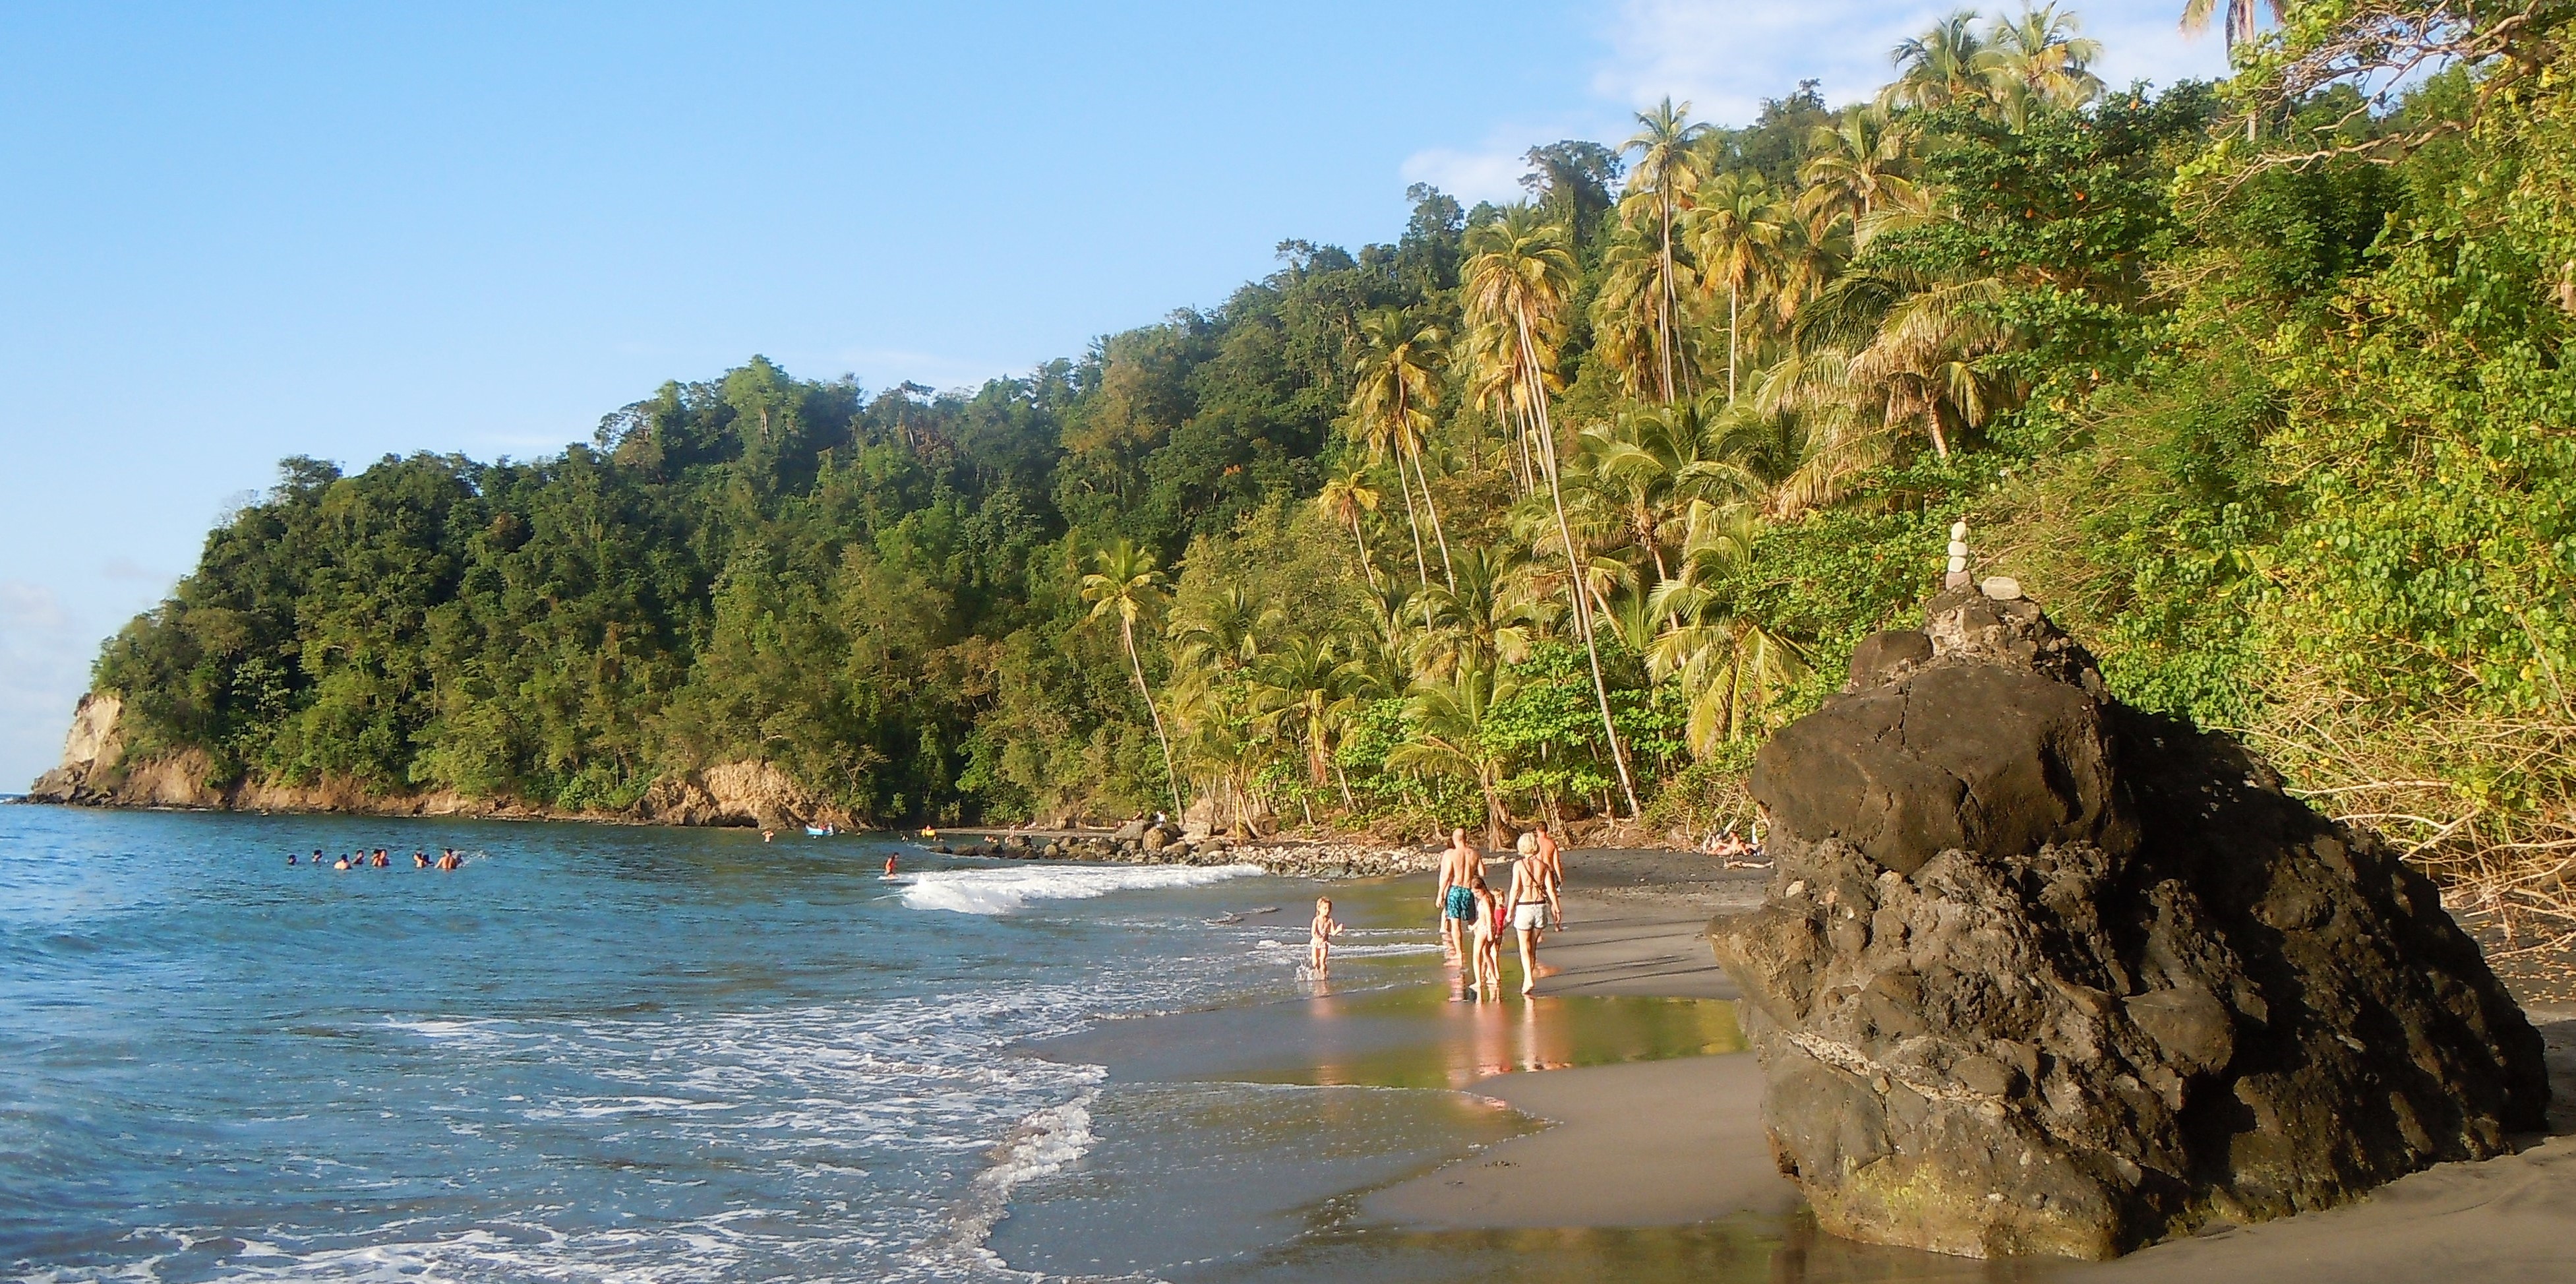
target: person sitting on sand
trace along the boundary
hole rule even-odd
[[[1451,845],[1441,856],[1435,900],[1441,919],[1444,949],[1448,956],[1465,964],[1469,963],[1464,936],[1476,913],[1473,885],[1481,878],[1482,855],[1467,843],[1464,828],[1452,830]]]
[[[1310,969],[1315,980],[1323,980],[1327,977],[1329,942],[1345,929],[1332,916],[1332,902],[1329,897],[1319,897],[1316,902],[1316,914],[1310,925]]]
[[[1545,915],[1554,899],[1553,889],[1542,856],[1533,855],[1515,863],[1509,896],[1512,917],[1511,925],[1517,934],[1524,978],[1521,992],[1525,995],[1533,994],[1537,971],[1536,954],[1540,929]]]

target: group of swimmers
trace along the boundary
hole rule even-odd
[[[300,860],[295,853],[289,852],[285,863],[290,867],[304,865],[318,869],[327,867],[339,871],[367,868],[390,868],[393,862],[387,849],[377,848],[339,856],[334,860],[327,861],[323,851],[315,848],[308,861]],[[425,851],[415,850],[411,855],[413,868],[453,871],[461,868],[464,862],[462,854],[454,848],[442,848],[438,857],[433,860]]]

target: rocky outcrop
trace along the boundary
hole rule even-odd
[[[1030,835],[1005,832],[986,841],[933,843],[931,849],[942,853],[1029,860],[1077,860],[1116,863],[1215,866],[1250,864],[1276,875],[1310,878],[1373,878],[1425,872],[1438,868],[1441,847],[1386,847],[1354,842],[1314,842],[1197,837],[1137,820],[1108,833]]]
[[[119,764],[124,754],[117,726],[122,712],[122,700],[112,693],[85,693],[77,704],[60,764],[35,780],[26,795],[31,801],[63,803],[74,802],[92,788],[92,776],[102,776]]]
[[[1775,873],[1761,907],[1711,924],[1718,958],[1747,995],[1745,1023],[1768,1080],[1764,1112],[1776,1157],[1830,1231],[1853,1238],[1973,1256],[2031,1253],[2099,1259],[2216,1221],[2244,1222],[2330,1206],[2434,1161],[2490,1157],[2541,1120],[2547,1092],[2540,1039],[2441,904],[2435,887],[2370,833],[2336,826],[2284,792],[2272,771],[2227,740],[2111,702],[2089,656],[2008,585],[2005,600],[1954,590],[1931,601],[1924,630],[1880,635],[1857,650],[1847,690],[1760,750],[1751,788],[1771,814]]]
[[[695,775],[656,779],[636,806],[636,818],[648,823],[690,826],[755,826],[767,829],[783,829],[809,824],[828,824],[843,828],[860,827],[845,810],[822,801],[774,764],[747,761],[717,765]]]
[[[570,812],[509,799],[471,797],[449,791],[384,790],[342,777],[298,785],[250,779],[221,784],[210,758],[200,750],[127,757],[119,725],[122,703],[113,693],[86,694],[76,709],[62,764],[38,779],[25,797],[32,802],[104,806],[414,816],[462,816],[508,819],[573,819],[695,826],[756,826],[775,830],[823,823],[847,830],[864,827],[847,810],[817,797],[777,766],[754,760],[720,764],[700,772],[657,779],[633,808],[620,811]]]

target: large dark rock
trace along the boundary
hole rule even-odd
[[[2283,792],[2272,772],[2227,740],[2109,702],[2089,657],[2031,605],[1949,592],[1929,606],[1927,657],[1900,642],[1855,659],[1853,686],[1763,748],[1752,787],[1771,814],[1775,874],[1762,907],[1711,924],[1719,958],[1747,995],[1745,1022],[1769,1080],[1764,1109],[1776,1156],[1830,1230],[1854,1238],[1978,1256],[2033,1252],[2099,1259],[2215,1221],[2250,1221],[2333,1205],[2428,1163],[2499,1154],[2511,1132],[2538,1127],[2547,1099],[2540,1040],[2426,880],[2370,833],[2338,827]]]

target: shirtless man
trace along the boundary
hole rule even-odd
[[[1465,959],[1467,942],[1461,938],[1478,913],[1472,889],[1481,871],[1482,855],[1467,842],[1465,829],[1457,828],[1452,831],[1451,844],[1441,857],[1435,901],[1440,915],[1444,949],[1452,959]]]
[[[1557,930],[1563,930],[1563,919],[1559,892],[1564,880],[1564,875],[1559,846],[1549,830],[1543,826],[1535,831],[1536,850],[1533,857],[1538,863],[1538,871],[1543,879],[1544,896],[1552,925]]]

